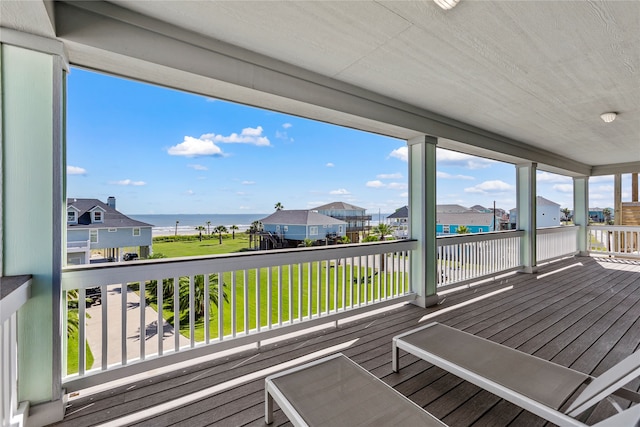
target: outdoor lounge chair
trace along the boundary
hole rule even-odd
[[[339,353],[328,357],[269,376],[265,380],[265,420],[267,424],[273,423],[273,401],[275,400],[294,426],[403,426],[446,427],[446,425],[401,394],[367,371],[343,355]]]
[[[529,411],[560,426],[586,426],[575,418],[594,405],[613,394],[636,403],[640,401],[640,394],[621,388],[640,374],[640,352],[636,352],[599,376],[595,377],[562,366],[451,327],[435,322],[394,337],[392,344],[392,370],[397,373],[399,368],[399,349],[404,350]],[[611,402],[620,413],[601,422],[596,426],[631,426],[640,425],[640,405],[635,405],[625,411],[610,397]],[[577,394],[576,399],[570,399]]]

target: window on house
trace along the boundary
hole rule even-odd
[[[67,221],[70,222],[76,222],[76,212],[74,211],[68,211],[67,214]]]
[[[140,228],[133,228],[133,236],[140,236],[141,234]]]
[[[102,222],[102,212],[100,211],[95,211],[94,214],[94,222]]]
[[[284,233],[285,232],[289,231],[288,230],[288,226],[284,225],[286,226],[283,226]]]
[[[309,234],[312,235],[318,235],[318,227],[316,226],[311,226],[309,229]]]
[[[339,233],[342,233],[343,231],[343,226],[341,225],[339,225]]]
[[[93,243],[98,243],[98,230],[90,230],[90,242]]]
[[[448,225],[443,225],[443,233],[450,233],[450,226]]]
[[[117,229],[115,228],[110,228],[109,227],[108,232],[117,232]]]

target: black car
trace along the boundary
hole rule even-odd
[[[123,260],[126,261],[130,261],[138,259],[138,254],[136,253],[125,253],[123,256]]]

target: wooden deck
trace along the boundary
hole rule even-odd
[[[451,426],[528,426],[545,425],[544,421],[495,396],[402,352],[400,374],[391,372],[391,340],[394,335],[418,326],[422,317],[429,314],[435,320],[578,370],[597,375],[637,349],[640,343],[640,264],[628,261],[609,261],[590,258],[574,258],[542,266],[536,275],[517,274],[449,294],[437,308],[424,310],[410,305],[333,328],[315,332],[282,342],[193,366],[165,372],[159,375],[88,396],[81,395],[69,403],[64,421],[57,425],[84,426],[115,422],[109,425],[182,426],[218,425],[225,426],[264,426],[264,377],[307,356],[318,357],[340,351]],[[585,421],[590,425],[614,412],[608,404],[600,404]],[[286,417],[278,409],[273,425],[288,424]],[[640,382],[636,380],[628,387],[638,390]]]

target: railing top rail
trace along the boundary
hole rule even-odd
[[[564,226],[545,227],[536,229],[536,233],[540,235],[548,234],[561,233],[570,233],[578,231],[580,227],[573,225],[562,225]]]
[[[98,275],[102,277],[108,276],[112,283],[118,283],[136,281],[140,278],[165,278],[211,273],[242,270],[335,259],[373,255],[393,252],[415,250],[418,241],[405,239],[403,240],[374,242],[316,247],[281,249],[265,251],[256,251],[192,257],[172,258],[74,266],[68,266],[63,269],[63,286],[65,290],[92,286],[91,279]]]
[[[28,275],[23,275],[17,276],[0,277],[0,323],[2,323],[12,315],[30,298],[31,290],[32,276]]]
[[[497,240],[517,237],[521,237],[524,235],[524,231],[520,230],[511,230],[507,231],[500,231],[484,233],[463,234],[448,236],[437,236],[437,246],[445,246],[463,243]]]
[[[586,228],[593,230],[599,230],[620,231],[640,231],[640,226],[634,225],[590,225]]]

